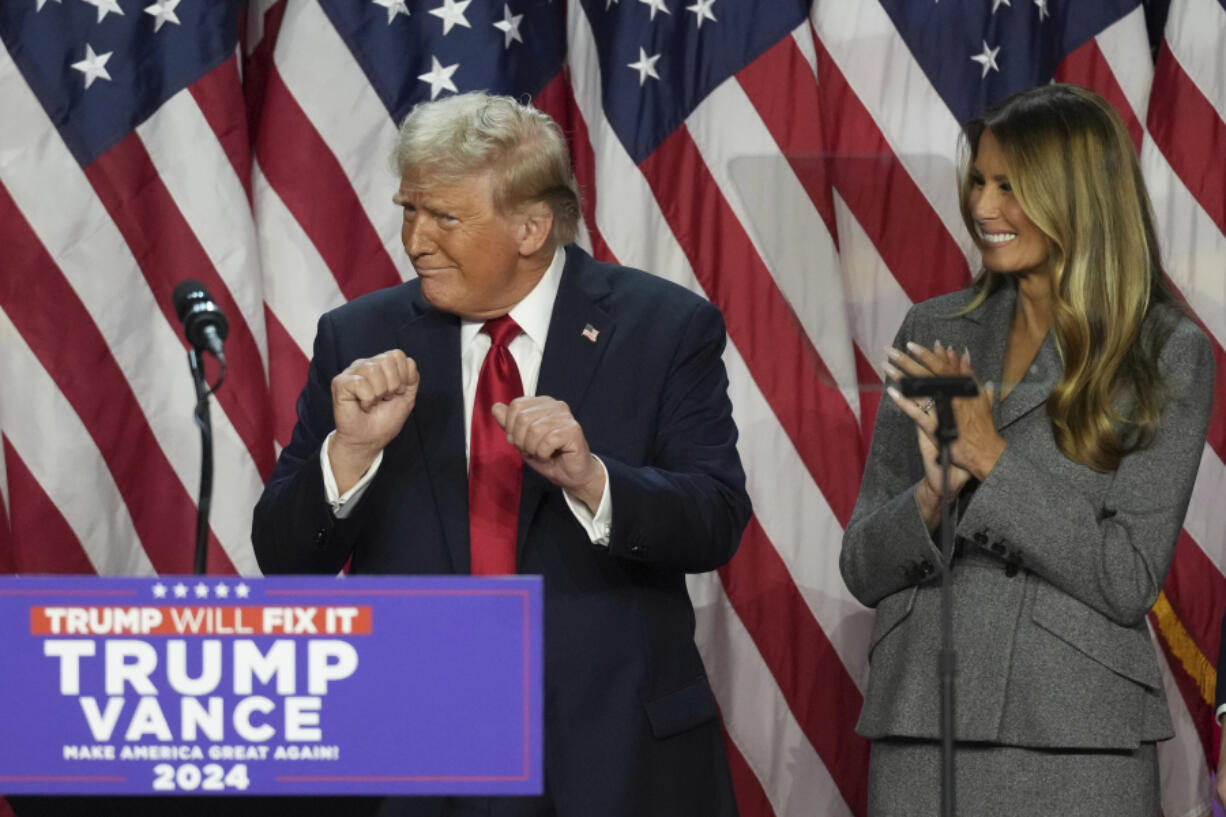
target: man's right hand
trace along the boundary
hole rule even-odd
[[[336,433],[331,439],[328,454],[339,493],[343,494],[357,482],[370,466],[376,456],[400,431],[414,406],[420,378],[416,363],[398,348],[371,357],[356,360],[330,382]]]

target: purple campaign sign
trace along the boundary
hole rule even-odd
[[[281,577],[258,579],[183,576],[146,579],[82,577],[0,577],[0,780],[0,794],[539,794],[542,790],[542,591],[539,577]]]

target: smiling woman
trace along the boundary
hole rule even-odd
[[[1081,815],[1085,817],[1157,817],[1160,807],[1156,742],[1174,734],[1145,617],[1169,569],[1204,444],[1213,392],[1213,354],[1210,344],[1167,289],[1133,143],[1109,103],[1076,85],[1046,85],[1012,96],[966,124],[960,192],[963,217],[984,261],[974,287],[917,304],[908,314],[884,365],[888,378],[969,375],[982,382],[977,396],[952,400],[959,436],[951,447],[950,506],[956,545],[948,573],[953,601],[956,813],[968,815]],[[867,692],[857,731],[870,739],[869,817],[939,813],[941,776],[939,684],[942,555],[935,546],[942,517],[941,470],[936,464],[936,411],[891,389],[877,416],[860,495],[844,536],[839,567],[856,598],[876,608]]]

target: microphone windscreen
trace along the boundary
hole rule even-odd
[[[185,320],[192,306],[203,301],[212,301],[211,297],[204,285],[195,279],[187,279],[178,284],[175,288],[172,295],[172,302],[177,315],[181,321]]]

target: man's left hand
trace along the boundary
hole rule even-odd
[[[551,482],[585,504],[595,514],[605,487],[605,471],[591,453],[582,428],[571,413],[567,404],[547,396],[517,398],[508,405],[497,403],[492,406],[493,418],[506,433],[508,441],[518,449],[527,464]]]

